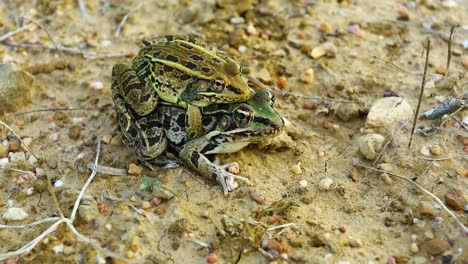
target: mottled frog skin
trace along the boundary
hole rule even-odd
[[[160,100],[178,105],[188,109],[187,114],[192,117],[188,121],[195,122],[200,120],[199,107],[203,107],[213,103],[222,103],[239,102],[248,100],[252,92],[241,74],[241,67],[237,62],[221,53],[216,51],[199,39],[189,36],[175,35],[177,36],[167,36],[143,42],[143,46],[131,65],[119,63],[114,66],[112,72],[112,83],[111,88],[114,102],[120,113],[124,114],[127,121],[125,129],[128,129],[132,116],[143,117],[153,112]],[[202,135],[200,123],[188,123],[187,129],[193,137]]]
[[[145,162],[150,162],[168,149],[175,151],[183,162],[191,169],[201,175],[216,179],[222,186],[225,194],[237,187],[234,179],[248,182],[247,178],[233,174],[227,171],[225,166],[216,165],[209,160],[207,155],[211,154],[236,152],[251,143],[269,137],[275,136],[284,126],[284,120],[273,107],[274,97],[270,90],[261,90],[254,93],[248,101],[239,103],[221,104],[213,104],[200,109],[203,135],[193,139],[187,129],[187,109],[175,104],[163,103],[159,104],[156,110],[145,116],[131,120],[128,130],[122,132],[123,141],[135,154],[139,159]],[[121,131],[128,124],[123,112],[118,111],[119,122]]]

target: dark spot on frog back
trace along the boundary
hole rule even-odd
[[[207,74],[211,72],[211,68],[204,66],[200,69],[205,73],[207,73]]]
[[[188,61],[185,66],[190,69],[192,70],[197,68],[197,64],[194,63],[190,61]]]
[[[177,62],[179,61],[178,57],[174,56],[174,55],[169,54],[167,55],[166,55],[165,59],[169,61],[176,62]]]
[[[204,58],[202,56],[195,54],[194,54],[190,56],[190,60],[191,59],[195,61],[204,61]]]

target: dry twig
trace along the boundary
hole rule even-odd
[[[89,244],[93,246],[94,248],[108,256],[128,262],[134,262],[136,261],[131,261],[113,252],[101,247],[98,241],[89,238],[83,235],[74,227],[73,222],[80,204],[81,199],[83,196],[87,188],[93,179],[97,172],[93,170],[87,181],[84,186],[83,186],[77,199],[75,202],[72,212],[69,218],[65,218],[64,216],[52,218],[47,218],[30,224],[18,226],[0,225],[0,229],[13,229],[24,228],[41,224],[49,222],[56,221],[56,222],[38,236],[29,242],[19,249],[14,251],[0,254],[0,260],[3,260],[25,254],[34,248],[40,241],[53,232],[57,230],[59,226],[64,222],[72,232],[81,241]],[[96,166],[99,158],[100,150],[100,141],[98,141],[96,153],[95,166]],[[52,195],[54,190],[51,190]]]
[[[123,26],[128,19],[131,14],[138,10],[142,6],[143,2],[139,3],[134,9],[131,10],[124,16],[122,20],[119,24],[117,28],[114,36],[117,38],[119,35],[121,31]]]
[[[380,169],[368,166],[361,164],[356,164],[353,166],[355,166],[371,170],[377,172],[385,173],[387,174],[403,180],[413,185],[421,190],[426,194],[433,198],[452,218],[454,218],[457,223],[462,229],[464,233],[468,233],[468,229],[458,218],[451,210],[447,208],[443,202],[435,195],[420,185],[408,178],[402,175],[397,174],[390,171]]]
[[[426,76],[428,64],[430,47],[430,40],[429,36],[427,36],[425,42],[426,54],[426,58],[424,70],[422,80],[421,88],[417,106],[414,118],[409,141],[408,146],[409,147],[411,146],[412,140],[416,126],[420,107],[425,86]]]
[[[12,47],[16,47],[34,49],[46,49],[52,51],[58,51],[63,52],[74,55],[78,55],[82,56],[82,58],[91,60],[96,59],[114,58],[121,57],[130,57],[134,55],[135,54],[131,53],[108,54],[101,54],[90,52],[87,53],[80,49],[76,48],[59,47],[40,45],[34,44],[20,43],[16,43],[8,42],[2,41],[4,42],[0,42],[1,44]]]

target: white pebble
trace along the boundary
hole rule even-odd
[[[231,17],[230,19],[230,23],[233,24],[243,24],[245,20],[244,19],[243,17]]]
[[[58,188],[62,186],[63,184],[64,183],[60,180],[58,180],[54,183],[54,187]]]
[[[18,152],[14,153],[10,152],[9,154],[10,160],[11,162],[16,163],[22,162],[26,160],[26,156],[24,152]]]
[[[247,33],[251,35],[257,35],[258,33],[256,29],[253,24],[249,23],[246,29]]]
[[[28,163],[33,166],[36,166],[38,161],[35,156],[31,155],[30,155],[28,159]]]
[[[301,162],[297,163],[299,164],[295,164],[291,166],[291,171],[295,174],[297,175],[302,174]]]
[[[100,46],[102,47],[106,47],[111,45],[111,41],[107,40],[104,40],[100,42]]]
[[[12,201],[14,200],[9,199],[9,201],[8,199],[6,203],[7,207],[11,208],[9,207],[12,207],[14,202]]]
[[[307,180],[301,180],[299,183],[300,187],[302,188],[306,188],[308,184]]]
[[[247,51],[247,47],[245,45],[241,45],[238,47],[238,51],[241,53],[245,53]]]
[[[6,221],[21,221],[27,218],[28,216],[28,214],[21,208],[12,208],[14,207],[7,209],[7,211],[3,214],[2,218]]]
[[[58,140],[59,137],[57,133],[54,133],[50,135],[50,140],[54,142]]]
[[[36,172],[36,176],[39,177],[45,176],[45,174],[44,170],[41,170],[43,169],[37,167],[35,170]]]
[[[468,116],[464,116],[463,121],[464,124],[467,125],[468,125]]]
[[[102,82],[98,81],[94,81],[96,82],[91,82],[89,87],[94,90],[100,90],[104,88],[102,87],[104,87]]]
[[[109,231],[112,229],[112,225],[109,223],[105,225],[105,229]]]
[[[34,191],[34,189],[32,186],[30,189],[29,187],[26,191],[26,192],[28,195],[32,195]]]
[[[329,191],[334,182],[333,181],[331,178],[326,178],[322,179],[319,183],[319,190],[324,191]]]
[[[442,2],[442,6],[449,8],[452,8],[457,6],[457,2],[452,0],[447,0],[449,1],[444,1]]]
[[[2,167],[8,164],[9,163],[9,159],[7,158],[1,158],[0,161],[0,167]]]
[[[423,156],[428,156],[432,155],[430,153],[430,148],[427,146],[423,146],[420,152]]]

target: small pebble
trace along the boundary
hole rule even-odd
[[[26,191],[27,195],[32,195],[34,192],[34,188],[30,187],[32,188],[28,188]]]
[[[457,6],[457,2],[453,0],[449,0],[445,1],[441,1],[443,2],[441,3],[443,7],[450,8],[458,7]]]
[[[436,73],[443,75],[445,75],[446,71],[446,67],[442,65],[438,66],[436,69]]]
[[[9,155],[10,161],[14,163],[18,163],[26,161],[26,156],[24,152],[18,152],[14,153],[10,152]]]
[[[230,19],[230,23],[233,24],[243,24],[245,21],[246,20],[242,17],[231,17]]]
[[[437,256],[450,249],[451,246],[450,245],[447,241],[443,239],[436,238],[427,241],[424,243],[424,247],[428,254],[433,256]]]
[[[307,180],[302,180],[299,182],[299,186],[302,188],[306,188],[308,184]]]
[[[60,180],[58,180],[54,182],[54,187],[58,188],[62,186],[63,184],[64,183]]]
[[[6,212],[2,215],[2,218],[6,221],[21,221],[26,219],[27,217],[28,219],[28,214],[21,208],[17,208],[11,207],[13,208],[8,208]]]
[[[0,143],[0,158],[4,158],[8,156],[8,147],[7,147]]]
[[[439,145],[433,145],[432,147],[431,145],[430,151],[433,155],[437,156],[441,155],[442,151],[442,147]]]
[[[326,42],[322,44],[322,47],[326,52],[327,57],[333,58],[336,57],[337,51],[338,53],[338,48],[331,42]]]
[[[287,78],[285,76],[282,76],[278,77],[277,83],[279,87],[283,88],[287,87]]]
[[[398,15],[398,20],[407,21],[409,20],[409,11],[407,7],[402,5],[403,6],[400,6],[398,11],[399,17]]]
[[[8,164],[9,163],[9,159],[7,158],[1,158],[0,161],[0,167],[2,167]]]
[[[110,144],[110,143],[112,139],[112,135],[108,134],[104,135],[102,138],[102,142],[106,144]]]
[[[28,159],[28,163],[33,166],[36,166],[38,161],[36,157],[34,155],[30,155]]]
[[[210,264],[213,264],[218,262],[218,255],[217,257],[216,253],[212,252],[213,253],[209,253],[206,258],[206,262]]]
[[[156,206],[160,204],[161,204],[162,200],[160,199],[161,198],[155,197],[152,199],[152,203]]]
[[[300,78],[302,82],[309,84],[313,83],[314,79],[314,70],[312,68],[308,68],[310,69],[305,70],[302,74]]]
[[[411,252],[415,254],[415,253],[419,252],[419,248],[417,244],[415,243],[411,243],[410,250]]]
[[[123,146],[123,143],[120,137],[121,136],[116,135],[118,136],[115,136],[111,139],[110,144],[110,145],[115,146]]]
[[[111,231],[112,229],[112,225],[109,223],[104,226],[106,230]]]
[[[133,163],[130,163],[128,170],[128,174],[131,175],[137,176],[141,175],[142,171],[143,171],[143,167],[137,165]]]
[[[239,45],[238,50],[240,53],[245,53],[247,51],[247,47],[244,45]]]
[[[49,138],[52,142],[53,142],[57,141],[59,137],[57,133],[52,133]]]
[[[420,151],[420,152],[422,155],[427,157],[431,155],[430,152],[430,148],[427,146],[423,146]]]
[[[333,29],[331,25],[327,22],[321,22],[319,26],[319,31],[323,32],[327,34],[329,34],[333,32]]]
[[[291,166],[291,171],[295,174],[297,175],[302,174],[301,162],[300,164],[300,162],[297,164],[295,164]]]
[[[444,197],[446,202],[455,209],[458,210],[462,210],[464,207],[466,203],[466,202],[463,191],[457,188],[452,188],[448,190]]]
[[[251,35],[258,35],[258,33],[256,29],[253,24],[249,23],[246,29],[247,33]]]
[[[151,207],[151,203],[147,201],[143,201],[141,205],[141,208],[145,210],[150,209]]]
[[[96,82],[91,82],[89,86],[91,89],[96,90],[102,90],[104,86],[102,82],[98,81],[94,81]]]
[[[311,52],[310,55],[313,59],[317,59],[322,57],[326,55],[327,53],[327,51],[321,46],[316,46],[318,47],[314,47]]]
[[[464,55],[462,58],[462,63],[465,68],[468,68],[468,55]]]
[[[81,130],[80,126],[76,125],[74,125],[70,127],[68,133],[69,138],[75,140],[79,138]]]
[[[22,139],[23,143],[21,144],[23,144],[27,147],[28,147],[30,146],[32,142],[32,138],[30,137],[26,137]]]
[[[103,47],[107,47],[111,45],[112,43],[112,42],[108,40],[104,40],[100,42],[100,46]]]
[[[266,198],[261,192],[254,188],[249,188],[249,193],[251,198],[255,201],[260,204],[264,204],[266,202]]]
[[[45,176],[45,171],[43,169],[36,167],[38,168],[35,168],[36,175],[37,177],[41,177]]]
[[[319,183],[319,190],[324,191],[329,191],[331,188],[334,182],[331,178],[326,178],[322,179]]]

